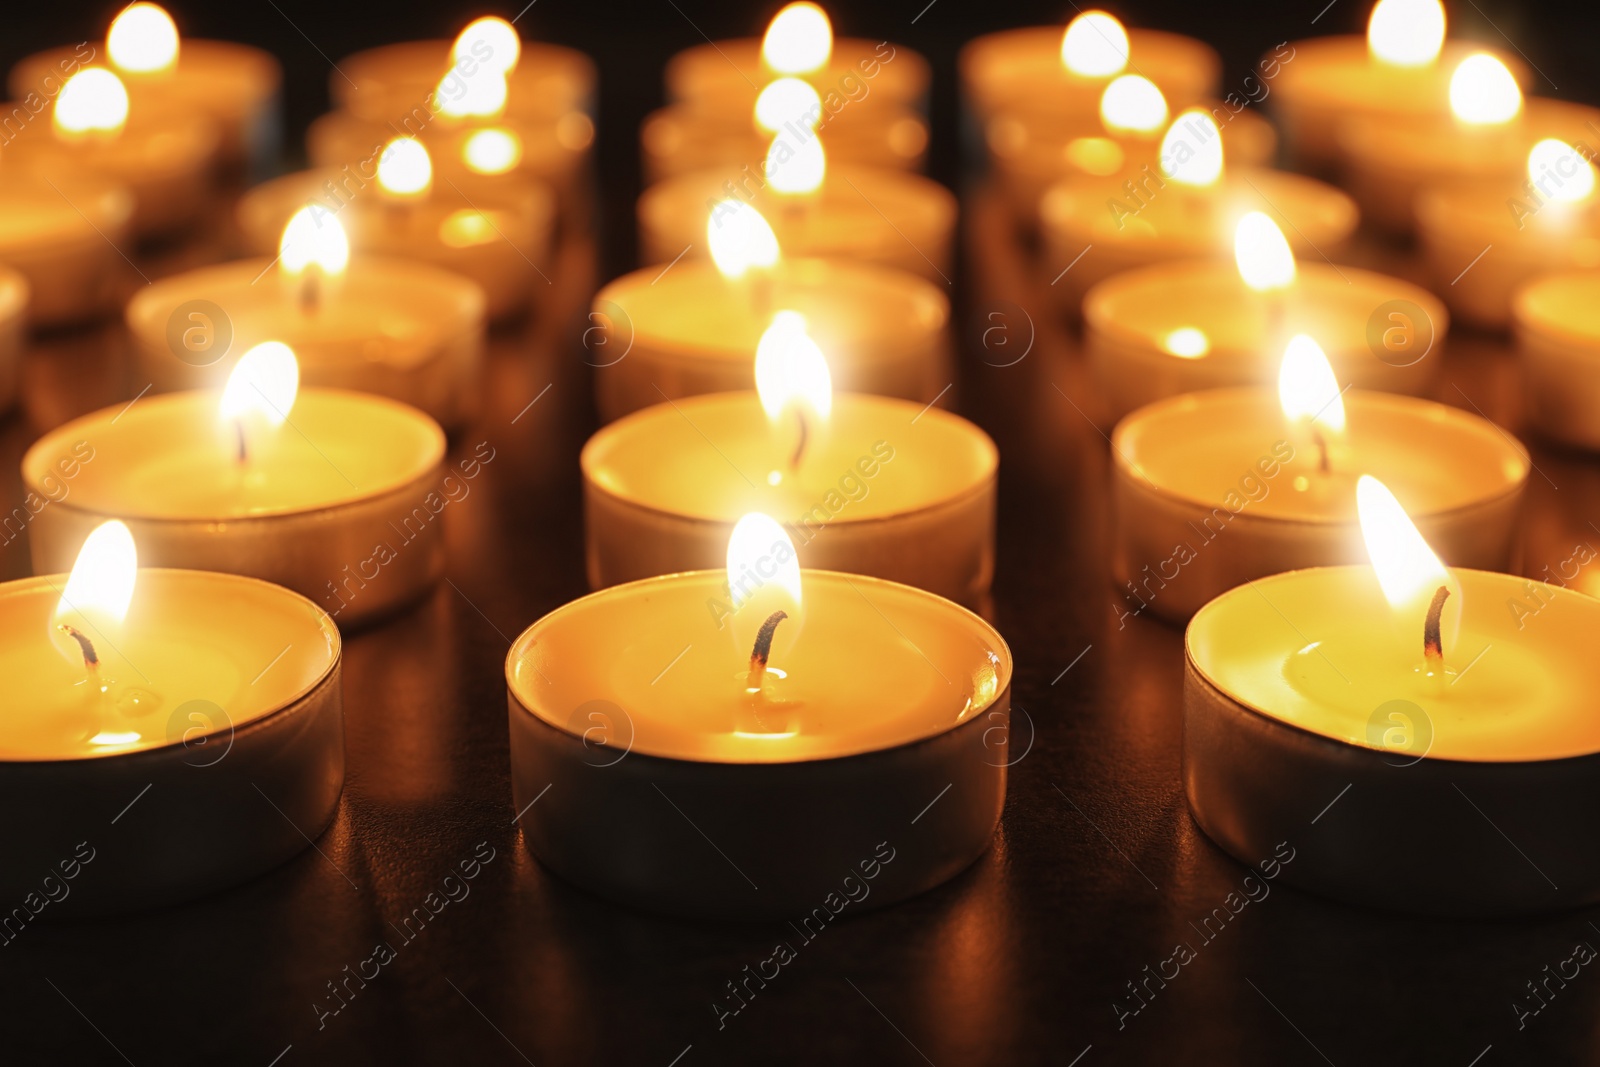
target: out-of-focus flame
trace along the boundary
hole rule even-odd
[[[1105,77],[1122,71],[1127,64],[1129,55],[1129,41],[1125,28],[1117,18],[1102,10],[1090,10],[1077,15],[1068,25],[1063,35],[1060,54],[1063,65],[1073,74],[1088,77]]]
[[[432,184],[432,163],[426,148],[416,139],[409,137],[398,137],[391,140],[381,152],[377,169],[378,184],[385,193],[396,199],[418,199],[427,196]]]
[[[711,256],[719,271],[727,278],[740,278],[752,267],[771,268],[779,259],[779,246],[773,230],[758,210],[740,199],[726,199],[714,206],[707,223],[707,238]]]
[[[506,76],[515,69],[519,61],[521,48],[520,38],[512,25],[501,17],[490,16],[477,19],[467,25],[458,36],[452,48],[451,57],[452,63],[458,64],[463,57],[469,56],[483,67]]]
[[[1456,117],[1464,123],[1475,125],[1494,125],[1509,122],[1521,112],[1522,94],[1515,79],[1502,61],[1489,53],[1479,52],[1468,56],[1458,65],[1451,78],[1449,92],[1451,108]]]
[[[348,266],[350,247],[344,228],[334,214],[314,204],[297,211],[286,225],[280,240],[278,265],[281,272],[290,277],[299,277],[309,269],[315,269],[328,276],[342,275]]]
[[[1202,187],[1214,184],[1222,174],[1224,162],[1221,133],[1210,113],[1202,108],[1191,108],[1178,115],[1164,136],[1160,151],[1160,167],[1166,177],[1183,185]]]
[[[820,136],[812,135],[795,147],[788,138],[780,134],[772,142],[765,161],[765,172],[772,187],[780,193],[795,195],[811,193],[820,187],[826,173],[826,157]]]
[[[95,133],[117,133],[125,126],[129,109],[129,98],[123,82],[111,71],[100,67],[85,67],[68,79],[57,98],[53,114],[53,123],[58,134],[73,136]]]
[[[1379,60],[1394,66],[1411,67],[1426,66],[1436,61],[1441,51],[1446,33],[1446,15],[1440,0],[1379,0],[1370,14],[1367,32],[1368,51]]]
[[[1296,275],[1296,263],[1291,249],[1282,231],[1267,214],[1253,210],[1242,217],[1236,227],[1234,245],[1235,259],[1240,276],[1248,287],[1260,293],[1281,290],[1293,285]]]
[[[790,310],[777,312],[770,327],[762,335],[755,355],[755,380],[760,401],[770,420],[777,421],[795,405],[800,405],[823,421],[831,415],[832,392],[831,377],[825,355],[807,332],[807,323],[803,314]]]
[[[758,96],[754,110],[754,117],[757,127],[769,133],[778,133],[788,123],[794,123],[803,130],[813,130],[820,120],[823,112],[822,100],[816,90],[810,83],[796,77],[782,77],[769,83]]]
[[[487,175],[503,174],[515,168],[522,159],[522,144],[517,135],[509,130],[497,127],[492,127],[473,132],[462,146],[462,158],[467,167],[475,173]]]
[[[1108,131],[1144,134],[1154,134],[1164,126],[1168,117],[1168,106],[1159,88],[1151,81],[1137,74],[1127,74],[1118,77],[1108,84],[1101,97],[1100,112],[1102,123]]]
[[[1169,332],[1163,341],[1163,346],[1166,351],[1181,358],[1196,359],[1203,357],[1209,352],[1209,339],[1201,329],[1194,327],[1182,327]]]
[[[1558,139],[1551,138],[1538,141],[1529,152],[1527,169],[1530,181],[1541,194],[1554,201],[1566,203],[1574,203],[1586,200],[1592,196],[1596,186],[1595,167],[1572,146]],[[1546,181],[1553,171],[1555,178],[1553,182]]]
[[[243,354],[233,369],[224,388],[219,406],[219,413],[223,420],[237,423],[248,415],[258,415],[272,426],[280,426],[293,408],[298,390],[299,372],[296,357],[288,345],[275,341],[268,341],[256,345]]]
[[[1280,404],[1285,415],[1291,422],[1315,423],[1336,434],[1344,432],[1346,418],[1339,385],[1328,359],[1315,340],[1305,334],[1297,334],[1289,341],[1283,357],[1278,382]]]
[[[787,5],[777,13],[769,25],[763,40],[761,50],[764,63],[770,69],[784,75],[801,75],[815,72],[823,68],[831,58],[833,35],[831,23],[825,11],[816,4],[802,0]]]
[[[120,70],[132,73],[154,73],[172,69],[177,63],[180,45],[180,39],[176,26],[168,13],[159,5],[142,0],[123,9],[113,20],[107,35],[107,50],[111,63]]]

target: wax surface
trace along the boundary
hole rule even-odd
[[[444,453],[445,439],[437,424],[412,408],[380,397],[329,389],[302,389],[287,422],[273,430],[252,422],[247,442],[251,455],[240,465],[233,429],[218,416],[218,393],[204,390],[141,398],[130,405],[105,409],[63,425],[35,444],[24,458],[24,476],[37,485],[59,458],[70,455],[76,442],[87,442],[96,453],[73,480],[72,499],[77,507],[111,516],[153,519],[226,519],[303,512],[368,498],[401,487],[432,472]]]
[[[1444,652],[1452,674],[1440,679],[1422,674],[1421,626],[1403,626],[1390,609],[1369,566],[1346,566],[1291,572],[1266,578],[1223,594],[1196,613],[1185,636],[1189,656],[1203,675],[1228,696],[1269,717],[1348,743],[1378,748],[1389,721],[1378,710],[1390,700],[1408,700],[1422,709],[1431,728],[1430,757],[1485,762],[1555,759],[1600,752],[1600,660],[1592,654],[1593,635],[1600,630],[1600,601],[1563,589],[1504,574],[1454,569],[1461,588],[1460,630]]]
[[[1329,435],[1331,472],[1320,472],[1315,442],[1284,417],[1275,389],[1237,388],[1189,394],[1148,406],[1129,416],[1117,429],[1114,441],[1120,457],[1154,491],[1209,508],[1219,506],[1231,494],[1244,499],[1242,481],[1267,494],[1247,504],[1252,515],[1302,521],[1346,523],[1356,521],[1355,484],[1361,474],[1370,474],[1387,484],[1411,515],[1435,515],[1518,492],[1528,475],[1530,460],[1524,449],[1492,424],[1469,413],[1430,401],[1378,392],[1348,390],[1342,395],[1348,424],[1342,438]],[[1295,453],[1271,478],[1263,476],[1257,461],[1283,459],[1274,452],[1282,441]]]
[[[214,753],[197,747],[196,738],[215,726],[221,735],[206,743],[221,751],[230,722],[234,729],[297,700],[324,678],[338,660],[340,640],[333,622],[309,601],[278,586],[248,578],[208,572],[148,569],[140,571],[128,616],[117,638],[97,642],[105,694],[89,684],[82,660],[63,655],[51,641],[51,630],[66,575],[49,576],[0,584],[0,669],[10,681],[8,699],[0,713],[0,760],[49,760],[97,757],[188,742],[200,760]],[[215,704],[198,719],[179,709],[191,700]]]
[[[544,721],[588,740],[600,762],[627,752],[714,762],[791,762],[849,755],[906,744],[944,732],[982,713],[1009,684],[1012,664],[1009,650],[996,632],[978,617],[927,592],[866,577],[819,571],[802,572],[804,603],[799,617],[781,625],[770,666],[786,674],[763,704],[743,692],[750,650],[734,645],[735,619],[719,629],[708,603],[725,600],[727,585],[723,572],[699,571],[617,586],[570,603],[539,621],[516,641],[507,659],[508,680],[513,694]],[[603,748],[594,729],[605,730]]]
[[[799,430],[791,421],[770,422],[754,391],[693,397],[639,411],[602,429],[585,448],[581,459],[586,476],[607,493],[655,510],[716,521],[732,521],[755,509],[787,522],[801,522],[815,505],[841,514],[839,521],[868,521],[933,506],[974,493],[993,479],[998,457],[993,441],[975,426],[950,413],[905,401],[859,394],[838,394],[827,427],[817,426],[798,470],[789,467]]]
[[[1519,328],[1563,340],[1576,346],[1574,356],[1585,349],[1600,347],[1600,316],[1594,312],[1600,305],[1600,272],[1562,273],[1541,279],[1525,287],[1515,298]]]

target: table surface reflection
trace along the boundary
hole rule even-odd
[[[1575,1062],[1592,1058],[1600,980],[1579,972],[1519,1026],[1516,1005],[1581,942],[1600,946],[1600,916],[1577,912],[1524,922],[1451,923],[1352,909],[1278,886],[1205,933],[1197,925],[1240,889],[1246,871],[1203,838],[1188,814],[1180,785],[1181,633],[1145,618],[1120,625],[1107,570],[1107,442],[1092,421],[1092,393],[1073,342],[1045,310],[1049,279],[1016,246],[1001,206],[983,194],[968,197],[961,380],[944,400],[989,429],[1003,452],[995,620],[1015,652],[1013,759],[1005,815],[991,851],[955,882],[896,908],[844,917],[808,942],[784,924],[747,927],[685,923],[613,907],[559,881],[526,854],[513,820],[502,665],[510,639],[542,613],[585,592],[578,452],[593,423],[582,311],[599,278],[592,247],[569,243],[552,268],[539,319],[494,336],[480,417],[451,443],[458,457],[487,440],[497,456],[448,516],[448,579],[417,609],[346,640],[344,676],[349,777],[335,824],[293,862],[246,886],[168,910],[66,925],[32,924],[0,954],[4,1048],[17,1062],[299,1064],[303,1063],[650,1064],[864,1062],[918,1064],[1276,1063],[1282,1064]],[[0,430],[0,480],[7,510],[21,499],[17,460],[37,434],[76,414],[135,397],[119,325],[43,339],[27,357],[24,406]],[[1522,540],[1523,572],[1538,575],[1600,537],[1600,464],[1536,445]],[[1436,397],[1520,429],[1516,369],[1502,341],[1464,336],[1448,342]],[[493,851],[467,895],[401,929],[463,860]],[[787,938],[798,954],[733,1014],[728,990]],[[4,577],[28,574],[26,534],[0,547]],[[1146,983],[1181,941],[1195,952],[1174,978]],[[350,980],[381,941],[395,954],[372,980]],[[187,252],[141,266],[162,274],[197,257]],[[1318,828],[1308,823],[1299,847],[1314,848]],[[1537,858],[1559,881],[1560,856]]]

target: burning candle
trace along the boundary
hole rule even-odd
[[[513,645],[506,664],[514,792],[527,845],[541,862],[582,887],[652,911],[755,919],[804,913],[842,877],[870,880],[874,905],[905,899],[951,877],[987,849],[1003,800],[1011,656],[999,634],[976,616],[929,593],[875,578],[800,568],[780,525],[754,512],[742,519],[729,539],[725,569],[681,573],[613,587],[564,606],[534,624]]]
[[[1186,107],[1216,93],[1222,64],[1215,51],[1199,40],[1159,31],[1126,28],[1113,16],[1101,10],[1081,11],[1066,28],[1045,26],[1008,30],[982,36],[964,46],[959,62],[965,104],[984,120],[1002,113],[1042,116],[1074,114],[1092,117],[1108,84],[1126,71],[1136,73],[1152,81],[1175,107]]]
[[[218,137],[216,126],[204,115],[140,99],[138,110],[133,109],[123,79],[106,68],[86,65],[65,81],[54,98],[49,125],[39,122],[27,125],[8,147],[8,159],[37,171],[43,177],[59,185],[84,171],[100,174],[130,190],[134,203],[131,224],[136,237],[171,233],[193,224],[203,213],[209,201],[211,169],[217,157]]]
[[[448,428],[460,428],[473,412],[485,341],[485,295],[475,282],[421,262],[384,256],[359,256],[351,263],[349,244],[339,218],[317,208],[301,208],[284,228],[276,260],[250,260],[202,268],[163,278],[139,290],[125,314],[142,375],[159,391],[220,387],[232,365],[225,356],[277,337],[295,349],[304,383],[390,396],[426,413]]]
[[[1121,602],[1116,610],[1121,623],[1146,612],[1169,621],[1184,621],[1208,601],[1232,588],[1284,570],[1358,561],[1356,481],[1369,473],[1396,487],[1430,539],[1453,565],[1498,569],[1511,565],[1516,518],[1530,468],[1529,453],[1497,427],[1476,415],[1423,399],[1355,389],[1341,391],[1333,369],[1314,339],[1297,334],[1286,347],[1276,389],[1261,386],[1218,389],[1178,396],[1141,408],[1121,421],[1112,436],[1115,549],[1113,569]]]
[[[1600,363],[1600,324],[1593,313],[1600,296],[1600,272],[1590,270],[1553,273],[1525,286],[1515,296],[1512,317],[1528,399],[1530,430],[1552,440],[1589,451],[1600,450],[1600,380],[1595,372]]]
[[[803,313],[818,344],[835,355],[833,374],[842,390],[900,397],[931,404],[951,382],[948,299],[938,286],[907,272],[841,259],[780,257],[778,240],[760,212],[737,198],[714,204],[704,231],[710,259],[689,259],[664,271],[658,267],[631,273],[610,283],[596,296],[584,342],[597,369],[597,402],[604,421],[668,400],[749,388],[749,358],[779,305]]]
[[[1112,275],[1167,260],[1226,258],[1239,218],[1252,210],[1268,214],[1284,233],[1290,234],[1298,255],[1337,256],[1357,225],[1356,205],[1341,191],[1315,180],[1279,171],[1226,169],[1220,131],[1208,112],[1193,109],[1180,113],[1166,130],[1159,154],[1159,172],[1147,165],[1117,188],[1067,181],[1051,187],[1040,206],[1046,268],[1054,278],[1050,288],[1062,308],[1076,317],[1088,288]]]
[[[142,398],[68,422],[35,442],[23,458],[23,483],[40,497],[59,497],[51,488],[65,463],[75,470],[70,498],[57,500],[34,516],[29,537],[35,571],[61,570],[87,530],[107,516],[117,516],[133,530],[148,562],[243,574],[276,582],[315,600],[342,624],[358,624],[409,603],[430,589],[442,571],[444,550],[438,522],[447,502],[440,490],[445,439],[439,425],[419,411],[386,398],[325,388],[299,389],[295,354],[280,342],[264,342],[240,356],[222,392],[190,391]]]
[[[148,109],[163,114],[202,114],[216,126],[220,137],[219,156],[226,165],[260,175],[275,164],[281,133],[278,111],[282,72],[277,60],[267,51],[232,42],[181,37],[171,17],[160,5],[141,1],[123,8],[108,27],[103,60],[92,44],[54,49],[27,57],[12,68],[8,81],[9,94],[17,100],[48,99],[62,91],[62,83],[85,65],[100,59],[124,82],[135,114]]]
[[[1446,40],[1446,16],[1440,0],[1380,0],[1372,9],[1365,37],[1350,35],[1329,36],[1293,42],[1272,88],[1271,103],[1293,157],[1301,167],[1330,169],[1339,157],[1339,140],[1348,122],[1364,124],[1369,129],[1391,126],[1414,129],[1450,123],[1450,86],[1453,73],[1476,46]],[[1526,70],[1517,60],[1497,57],[1524,82]]]
[[[71,549],[76,558],[70,574],[50,574],[0,585],[0,629],[14,687],[0,746],[0,807],[14,823],[0,887],[20,902],[90,829],[120,810],[115,840],[90,840],[76,860],[94,863],[94,872],[54,904],[63,915],[123,911],[186,899],[257,875],[297,853],[333,817],[343,778],[339,634],[326,615],[298,594],[254,579],[190,570],[139,569],[135,541],[125,524],[99,521]]]
[[[536,291],[552,284],[540,264],[548,265],[554,204],[545,187],[508,174],[501,182],[467,191],[447,178],[436,179],[430,152],[416,138],[395,137],[361,167],[336,171],[306,171],[279,178],[250,190],[239,202],[238,218],[248,244],[262,256],[275,252],[289,218],[307,207],[321,217],[338,216],[353,250],[422,261],[471,279],[484,290],[491,320],[503,320],[524,312]]]
[[[1446,334],[1449,320],[1442,304],[1428,292],[1398,279],[1349,267],[1297,263],[1284,234],[1268,214],[1249,211],[1235,229],[1235,272],[1201,260],[1157,264],[1120,274],[1096,285],[1084,300],[1085,345],[1112,420],[1155,400],[1201,389],[1274,382],[1277,368],[1271,358],[1294,332],[1317,337],[1333,361],[1339,378],[1359,387],[1414,394],[1424,393],[1439,368],[1436,353]]]
[[[1277,574],[1221,595],[1196,613],[1186,632],[1184,776],[1191,811],[1208,836],[1239,859],[1255,863],[1318,821],[1316,846],[1296,850],[1281,871],[1290,884],[1367,905],[1451,915],[1528,913],[1587,904],[1600,897],[1600,865],[1582,845],[1596,830],[1589,800],[1600,786],[1600,737],[1589,699],[1600,677],[1586,652],[1588,635],[1600,626],[1600,604],[1582,594],[1504,574],[1444,567],[1380,479],[1363,477],[1356,487],[1361,526],[1371,563]],[[1508,862],[1507,832],[1528,864]],[[1395,812],[1406,812],[1408,833],[1394,834]]]
[[[715,566],[739,516],[757,509],[783,518],[804,566],[866,574],[917,586],[972,607],[985,606],[993,570],[997,448],[984,432],[953,414],[905,400],[833,392],[827,359],[807,331],[805,316],[779,310],[756,350],[756,391],[728,392],[657,404],[611,424],[592,437],[582,453],[589,579],[596,588],[659,574]]]

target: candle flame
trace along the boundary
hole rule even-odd
[[[299,277],[309,268],[315,268],[325,275],[336,276],[343,274],[349,262],[350,248],[344,228],[335,215],[319,205],[312,204],[295,213],[285,227],[279,245],[279,267],[281,272],[290,277]]]
[[[714,206],[707,223],[707,238],[711,256],[719,271],[727,278],[740,278],[752,267],[771,268],[779,259],[779,247],[775,233],[758,210],[742,200],[727,198]]]
[[[1209,352],[1209,339],[1201,329],[1194,327],[1182,327],[1168,333],[1164,339],[1163,346],[1166,351],[1181,358],[1196,359],[1203,357]]]
[[[377,170],[378,183],[383,190],[393,196],[406,199],[421,198],[429,192],[432,180],[432,163],[426,148],[416,139],[409,137],[399,137],[391,140],[382,151]]]
[[[498,127],[491,127],[474,132],[463,144],[462,157],[467,167],[475,173],[487,175],[505,174],[516,167],[522,158],[522,143],[514,132]]]
[[[139,73],[152,73],[170,70],[176,65],[180,44],[178,31],[170,15],[159,5],[140,1],[123,9],[112,21],[107,36],[107,50],[112,65],[124,71]]]
[[[1495,125],[1507,123],[1518,115],[1522,106],[1522,93],[1510,71],[1500,59],[1486,52],[1477,52],[1463,59],[1451,77],[1449,92],[1451,109],[1460,121],[1474,125]]]
[[[521,49],[520,39],[514,27],[501,17],[490,16],[477,19],[467,25],[458,36],[450,52],[453,64],[468,56],[486,68],[507,76],[517,67]]]
[[[762,601],[761,619],[755,619],[757,627],[772,610],[788,610],[793,614],[797,612],[801,601],[801,573],[793,543],[784,529],[776,520],[761,512],[750,512],[739,518],[730,536],[726,556],[726,569],[733,606],[736,613],[758,599]],[[757,597],[759,590],[773,591]]]
[[[1160,167],[1166,177],[1181,184],[1198,187],[1210,186],[1217,181],[1223,170],[1223,151],[1220,131],[1210,113],[1202,108],[1191,108],[1179,114],[1163,138],[1160,151]]]
[[[1446,34],[1446,15],[1440,0],[1378,0],[1369,18],[1367,37],[1369,52],[1378,59],[1391,65],[1405,67],[1420,67],[1434,63],[1440,54]]]
[[[469,76],[452,69],[444,75],[436,89],[435,96],[442,114],[452,119],[473,118],[496,118],[504,111],[509,92],[507,78],[500,72],[488,67],[480,67]]]
[[[1234,244],[1235,260],[1239,274],[1249,288],[1259,293],[1287,289],[1296,278],[1296,263],[1291,249],[1283,233],[1270,216],[1258,211],[1252,211],[1243,216],[1236,227]]]
[[[1108,84],[1101,97],[1100,112],[1102,123],[1109,132],[1153,134],[1166,124],[1169,112],[1166,101],[1159,88],[1151,81],[1137,74],[1127,74],[1118,77]]]
[[[813,135],[795,147],[787,137],[780,135],[774,138],[765,160],[764,171],[773,188],[782,194],[797,195],[811,193],[821,185],[826,173],[826,156],[819,136]]]
[[[260,415],[273,427],[285,421],[295,402],[298,389],[299,373],[296,357],[288,345],[275,341],[268,341],[256,345],[242,355],[228,378],[219,406],[220,414],[224,420],[236,422],[252,412]]]
[[[129,609],[137,577],[137,551],[130,529],[120,520],[110,520],[94,528],[81,547],[55,612],[55,622],[71,624],[94,641],[99,631],[120,626]],[[74,659],[81,658],[81,649],[74,642],[68,646]]]
[[[1282,360],[1278,383],[1279,400],[1284,414],[1292,422],[1301,421],[1320,424],[1334,433],[1342,433],[1346,425],[1346,417],[1340,388],[1330,362],[1315,340],[1305,334],[1297,334],[1289,341]]]
[[[1573,147],[1560,139],[1549,138],[1537,142],[1529,152],[1527,169],[1530,181],[1550,200],[1567,203],[1574,203],[1588,199],[1596,188],[1595,166]],[[1545,182],[1554,172],[1554,182]]]
[[[88,133],[93,131],[116,132],[121,130],[128,116],[129,98],[123,82],[111,71],[100,67],[85,67],[66,82],[57,98],[53,118],[56,131],[71,135]]]
[[[755,359],[755,380],[760,401],[770,420],[777,421],[795,405],[803,405],[823,421],[831,415],[832,393],[831,376],[824,353],[807,332],[806,318],[798,312],[786,310],[775,313],[772,324],[763,334],[758,344]]]
[[[1080,14],[1069,23],[1063,35],[1060,54],[1063,65],[1073,74],[1088,77],[1105,77],[1122,71],[1127,64],[1129,55],[1129,39],[1121,22],[1111,14],[1100,10],[1090,10]]]
[[[1459,585],[1434,553],[1387,486],[1371,475],[1361,475],[1357,485],[1357,507],[1362,534],[1374,572],[1386,599],[1396,614],[1421,624],[1439,588],[1443,586],[1453,594],[1447,601],[1441,645],[1449,644],[1446,634],[1458,625],[1460,612]]]
[[[754,120],[759,129],[775,134],[791,122],[806,130],[813,130],[821,118],[823,110],[821,98],[814,87],[804,80],[793,77],[783,77],[770,82],[758,96],[754,110]]]
[[[764,63],[772,70],[785,75],[798,75],[817,72],[830,61],[833,43],[833,33],[828,14],[816,4],[802,0],[787,5],[778,12],[769,25],[764,37],[761,50]]]

